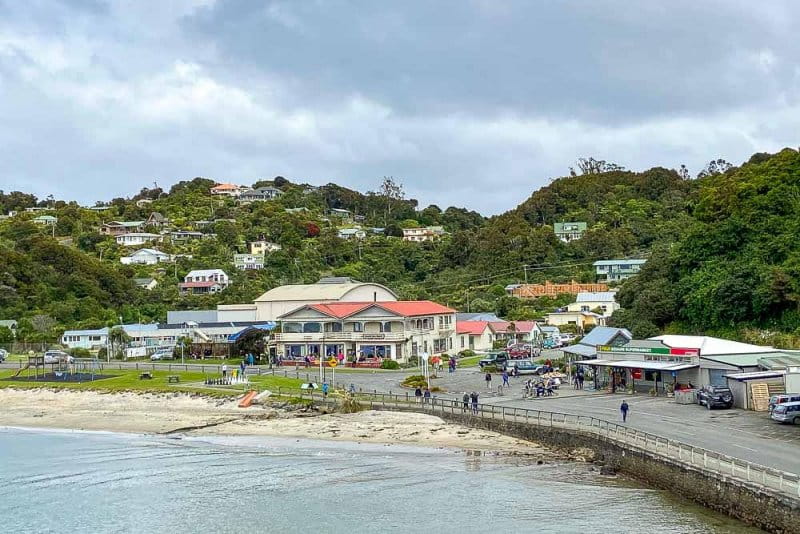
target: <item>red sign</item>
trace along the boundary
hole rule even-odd
[[[699,349],[693,348],[677,348],[674,347],[670,348],[670,355],[686,356],[695,357],[699,356]]]
[[[633,379],[642,379],[642,369],[641,369],[636,368],[631,370],[631,375]]]

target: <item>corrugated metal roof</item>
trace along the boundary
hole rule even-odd
[[[588,360],[573,362],[576,364],[606,367],[613,367],[670,371],[678,371],[698,367],[698,364],[657,361],[621,360],[598,360]]]
[[[597,261],[592,264],[595,266],[599,266],[622,265],[641,265],[646,263],[647,259],[614,259],[610,260],[603,260]]]
[[[561,350],[566,353],[575,354],[580,356],[589,357],[595,357],[597,353],[596,348],[594,347],[582,344],[577,344],[564,347]]]
[[[582,292],[577,294],[576,299],[576,303],[587,302],[615,302],[615,296],[616,292]]]
[[[342,298],[349,292],[357,288],[373,286],[380,288],[387,291],[396,298],[396,294],[388,288],[382,285],[374,283],[319,283],[315,284],[301,284],[280,286],[272,289],[259,296],[254,302],[295,301],[314,301],[337,300]]]
[[[633,338],[632,334],[626,329],[603,326],[599,326],[594,328],[585,336],[580,340],[580,344],[592,346],[603,345],[608,345],[616,336],[621,334],[629,340]]]
[[[768,346],[761,346],[729,340],[707,336],[677,335],[660,335],[649,339],[661,341],[669,347],[690,348],[700,349],[700,356],[725,355],[750,354],[780,352],[779,350]]]

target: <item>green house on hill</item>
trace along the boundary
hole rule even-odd
[[[569,242],[581,238],[587,229],[587,222],[561,222],[559,223],[554,223],[554,232],[559,239],[564,242]]]

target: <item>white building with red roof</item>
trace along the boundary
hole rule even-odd
[[[495,334],[490,325],[490,321],[458,321],[456,325],[456,339],[458,351],[469,350],[480,352],[484,352],[492,349]]]
[[[226,183],[221,183],[216,185],[209,190],[212,195],[223,195],[238,198],[243,192],[249,188],[234,184]]]
[[[320,356],[327,358],[344,355],[350,363],[356,358],[363,362],[384,359],[404,361],[413,356],[443,354],[453,351],[456,325],[455,310],[431,301],[391,301],[333,302],[306,304],[279,317],[280,333],[275,335],[278,354],[285,360],[303,360],[307,356],[315,359]]]
[[[230,284],[230,280],[227,274],[221,269],[207,269],[203,270],[191,270],[184,278],[184,282],[180,283],[179,287],[181,294],[201,294],[216,293],[222,291]]]

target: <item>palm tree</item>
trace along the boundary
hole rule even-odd
[[[109,361],[112,352],[116,358],[118,353],[126,343],[128,343],[131,339],[123,328],[119,326],[113,328],[109,331],[108,338],[111,349],[109,354],[107,354]]]

